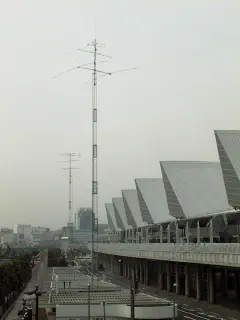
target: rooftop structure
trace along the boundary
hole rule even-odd
[[[125,304],[129,305],[131,297],[130,296],[130,290],[123,290],[119,288],[113,291],[112,290],[106,291],[92,291],[90,297],[90,304],[100,304],[104,301],[107,304]],[[57,294],[55,293],[51,293],[49,299],[49,304],[58,305],[67,305],[72,304],[70,305],[87,304],[88,302],[88,294],[87,290],[83,292],[61,292]],[[150,304],[154,305],[155,304],[168,305],[169,303],[168,301],[155,297],[146,294],[141,293],[136,295],[136,299],[135,304],[144,304],[148,305]]]
[[[135,227],[139,227],[143,225],[143,222],[139,204],[137,191],[134,189],[130,189],[132,190],[122,190],[122,193],[124,205],[126,213],[127,221],[128,225]]]
[[[123,230],[125,230],[128,228],[129,228],[127,220],[126,213],[124,205],[123,198],[119,197],[114,197],[112,199],[115,215],[117,226],[119,228]]]
[[[113,231],[116,231],[118,227],[117,228],[117,224],[115,214],[114,207],[112,203],[107,203],[106,205],[105,203],[106,213],[107,213],[108,225],[109,229]]]
[[[216,162],[181,161],[165,161],[160,162],[165,190],[169,209],[170,215],[177,218],[186,218],[195,217],[202,215],[216,213],[231,210],[231,208],[228,203],[224,185],[220,163]]]
[[[240,130],[235,131],[231,130],[216,130],[215,134],[218,150],[222,171],[225,186],[229,205],[236,208],[240,208],[240,147]]]
[[[137,191],[140,208],[142,219],[144,222],[152,224],[165,221],[170,219],[169,211],[165,191],[163,181],[161,178],[144,178],[140,179],[135,179],[136,189]]]
[[[89,302],[90,306],[91,317],[102,317],[106,314],[113,319],[121,317],[127,319],[131,318],[130,298],[130,291],[122,288],[100,279],[94,278],[93,287],[91,281],[90,276],[85,275],[73,268],[68,267],[64,268],[53,268],[52,273],[52,279],[48,294],[40,297],[39,304],[40,309],[52,310],[50,315],[55,319],[60,319],[79,318],[88,316]],[[137,319],[142,319],[147,317],[153,319],[163,319],[172,318],[174,312],[172,303],[164,299],[155,297],[142,293],[138,293],[135,297],[135,314]],[[177,316],[177,305],[175,312]],[[103,311],[103,303],[105,308]]]

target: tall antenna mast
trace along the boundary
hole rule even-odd
[[[98,157],[97,134],[97,68],[97,43],[95,38],[92,44],[94,48],[94,57],[93,80],[92,104],[92,260],[92,276],[95,272],[95,256],[94,254],[95,248],[94,246],[96,237],[98,241],[98,171],[97,173],[98,167]],[[96,250],[96,265],[98,269],[98,250]]]
[[[79,156],[74,153],[68,153],[64,154],[60,154],[70,158],[66,161],[63,162],[68,162],[69,164],[68,168],[63,168],[63,170],[68,170],[69,174],[69,186],[68,203],[68,223],[71,224],[72,224],[72,200],[73,194],[72,196],[73,191],[72,184],[72,171],[80,168],[72,167],[72,162],[75,162],[80,160],[76,160],[72,157]]]
[[[68,72],[78,69],[91,70],[92,72],[92,246],[92,271],[91,280],[93,286],[93,278],[96,270],[96,266],[98,266],[98,248],[96,251],[95,248],[96,239],[98,236],[98,156],[97,133],[97,74],[100,73],[102,77],[115,74],[116,73],[132,70],[134,70],[137,68],[131,68],[119,70],[111,72],[107,72],[97,69],[97,56],[101,56],[107,58],[112,58],[102,53],[97,51],[97,47],[102,46],[97,42],[96,37],[89,46],[93,47],[93,51],[82,49],[77,49],[83,52],[93,54],[93,67],[86,67],[92,63],[87,63],[68,70],[57,75],[53,78],[56,78]]]
[[[68,220],[69,224],[72,223],[72,158],[73,154],[71,153],[69,153],[69,205]]]

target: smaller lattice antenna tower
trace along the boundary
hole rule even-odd
[[[69,188],[68,207],[68,224],[72,224],[73,223],[72,218],[72,207],[73,189],[73,183],[72,185],[73,177],[73,173],[72,175],[73,170],[76,170],[81,168],[73,167],[72,168],[72,163],[75,162],[79,162],[80,160],[81,159],[76,159],[80,157],[80,154],[78,154],[71,152],[72,153],[58,154],[62,156],[68,157],[68,160],[61,162],[66,162],[70,165],[66,168],[62,168],[63,170],[67,170],[69,174]]]

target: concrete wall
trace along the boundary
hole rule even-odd
[[[146,306],[139,306],[135,307],[135,319],[169,319],[173,318],[174,311],[172,306],[153,306],[150,305]],[[77,318],[88,317],[88,305],[56,305],[56,320],[73,318]],[[131,319],[131,310],[130,305],[118,304],[110,305],[112,304],[106,304],[105,308],[106,312],[106,317],[109,319]],[[90,313],[91,317],[103,317],[104,315],[103,306],[100,304],[96,305],[91,305]],[[177,307],[175,310],[175,314],[177,317]]]

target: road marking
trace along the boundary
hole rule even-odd
[[[179,313],[180,312],[184,313],[189,314],[196,317],[200,319],[207,320],[209,320],[209,318],[206,314],[207,317],[205,317],[201,315],[197,314],[199,315],[197,315],[193,313],[189,312],[179,309]],[[224,320],[224,318],[221,318],[221,320]],[[236,318],[235,320],[237,320]]]
[[[185,316],[183,317],[191,320],[196,320],[196,318],[194,318],[187,316]]]
[[[179,308],[180,311],[180,308],[191,312],[194,312],[194,309],[182,307]]]
[[[220,315],[218,313],[214,312],[210,312],[207,314],[210,314],[220,317]]]

